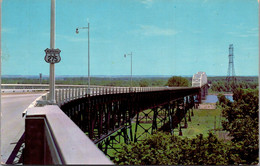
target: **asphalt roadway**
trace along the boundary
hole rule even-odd
[[[1,155],[2,163],[6,163],[7,160],[14,148],[16,144],[24,132],[25,120],[22,116],[23,111],[38,97],[42,95],[43,93],[20,94],[15,93],[17,94],[2,94],[1,108],[2,112],[1,119]]]

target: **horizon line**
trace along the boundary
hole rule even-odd
[[[188,77],[192,76],[191,77],[194,75],[132,75],[134,77],[139,77],[143,76],[150,77],[165,77],[178,76]],[[131,75],[130,75],[93,75],[89,77],[112,77],[110,76],[119,77],[131,77]],[[2,75],[2,77],[20,77],[18,76],[25,77],[39,77],[39,75]],[[83,75],[56,75],[56,77],[87,77],[89,76]],[[237,76],[233,76],[236,77],[258,77],[258,75],[235,75]],[[225,75],[207,75],[207,77],[228,77]],[[42,77],[47,77],[50,75],[42,75]]]

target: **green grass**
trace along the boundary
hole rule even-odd
[[[191,122],[188,122],[188,128],[184,129],[182,129],[183,137],[193,138],[197,136],[195,135],[202,134],[207,137],[209,129],[210,130],[219,129],[221,128],[221,122],[223,119],[223,117],[221,117],[221,110],[217,109],[207,110],[206,108],[205,110],[201,109],[202,110],[195,109],[194,111],[194,115],[195,116],[191,117]],[[178,130],[176,129],[175,128],[175,132],[176,136],[178,134]]]
[[[182,129],[183,137],[193,138],[197,135],[202,134],[207,137],[209,129],[210,130],[214,130],[214,125],[217,129],[221,128],[221,120],[223,120],[223,117],[221,117],[221,110],[217,109],[210,110],[202,109],[201,110],[195,109],[194,112],[194,116],[191,117],[191,122],[188,122],[188,128],[184,129],[183,127]],[[138,136],[144,132],[143,128],[142,128],[138,125],[137,132],[137,136]],[[143,123],[142,126],[146,129],[150,128],[152,125],[152,123]],[[134,136],[136,123],[134,121],[132,124],[133,137]],[[142,140],[150,136],[150,134],[146,134],[137,139]],[[108,150],[108,155],[115,156],[112,154],[116,152],[113,150]],[[177,135],[179,134],[179,129],[175,128],[174,130],[174,134]],[[149,116],[153,116],[153,112],[149,113],[150,112],[150,110],[145,110],[145,112],[150,114],[149,115]],[[115,144],[114,146],[117,148],[121,148],[122,144]],[[140,116],[145,116],[142,114],[140,114]],[[151,132],[151,129],[148,131]],[[184,122],[182,122],[183,126]],[[218,130],[217,133],[218,135]]]

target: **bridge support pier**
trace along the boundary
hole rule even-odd
[[[158,112],[158,108],[154,108],[153,110],[152,108],[153,114],[153,118],[152,129],[151,134],[154,134],[157,130],[157,118],[158,114],[157,116]]]
[[[183,104],[184,116],[184,128],[187,128],[188,127],[187,118],[187,114],[189,107],[188,97],[183,98],[186,100],[183,100]]]
[[[179,123],[179,136],[182,136],[182,128],[181,130],[182,126],[181,128],[181,123]]]
[[[172,122],[173,123],[172,117],[174,113],[174,106],[172,109],[172,105],[169,104],[168,108],[169,106],[168,110],[169,109],[168,113],[169,121],[170,132],[172,136],[174,132],[174,130]]]
[[[189,109],[188,112],[188,121],[191,122],[191,110],[193,109]]]
[[[186,117],[186,113],[185,112],[184,123],[184,128],[187,128],[188,126],[188,125]]]

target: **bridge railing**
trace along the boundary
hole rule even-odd
[[[24,164],[37,165],[46,165],[50,164],[54,165],[59,164],[85,164],[83,165],[92,164],[103,164],[107,165],[109,164],[113,164],[80,129],[61,109],[57,106],[51,105],[41,107],[28,109],[25,122],[25,139],[24,160]]]
[[[60,88],[58,89],[56,89],[56,102],[59,106],[65,103],[70,101],[88,96],[93,96],[103,95],[116,94],[127,93],[146,92],[157,91],[170,90],[183,88],[185,87],[108,87],[102,86],[104,87],[98,86],[96,87],[92,86],[89,91],[88,93],[88,88],[84,87]],[[47,94],[47,101],[49,98],[49,94]]]
[[[90,96],[107,95],[111,94],[130,93],[141,92],[158,91],[184,88],[186,87],[119,87],[101,86],[91,85],[90,87],[90,91],[88,94],[88,90],[86,85],[56,85],[56,92],[55,90],[56,96],[56,102],[58,106],[62,106],[61,105],[70,101],[85,97],[89,95]],[[2,90],[3,91],[8,90],[12,90],[14,93],[18,88],[19,90],[23,89],[24,90],[19,92],[26,92],[30,90],[34,91],[35,90],[49,91],[49,85],[47,84],[1,84]],[[48,104],[49,96],[49,92],[47,92],[40,97],[35,100],[31,105],[31,107],[36,107],[46,105]],[[23,117],[26,113],[26,109],[23,113]],[[10,91],[5,91],[8,92],[12,92]]]
[[[49,89],[49,84],[1,84],[1,88],[4,89]],[[68,88],[77,87],[79,88],[86,87],[86,85],[66,85],[56,84],[55,87],[58,88]],[[101,87],[103,86],[91,85],[89,86],[92,87]]]

